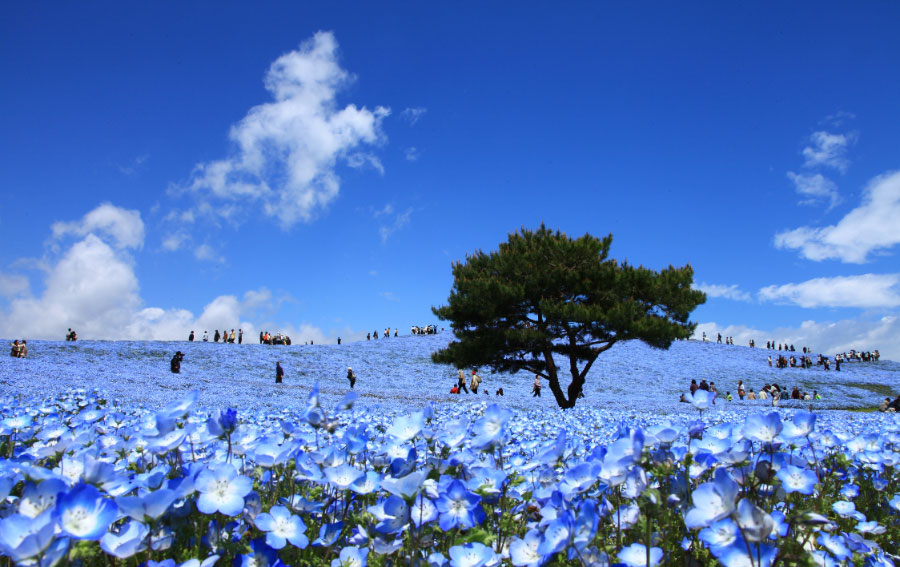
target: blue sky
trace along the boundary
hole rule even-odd
[[[875,348],[900,359],[900,100],[898,6],[892,3],[620,4],[473,3],[299,4],[272,2],[258,7],[240,3],[159,4],[136,7],[117,3],[5,5],[0,20],[1,89],[0,178],[0,333],[7,337],[58,338],[71,326],[85,338],[177,338],[221,327],[289,332],[295,340],[357,339],[368,331],[436,322],[429,307],[445,302],[452,283],[450,264],[476,249],[494,250],[510,231],[543,223],[572,235],[614,233],[612,256],[654,268],[691,263],[709,299],[693,316],[706,333],[808,345],[822,351]]]

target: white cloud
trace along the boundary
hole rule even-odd
[[[411,124],[409,125],[415,125],[419,120],[427,112],[427,108],[423,107],[411,107],[403,110],[401,116]]]
[[[265,214],[277,218],[285,228],[299,222],[308,222],[338,196],[340,182],[335,170],[338,161],[352,159],[358,146],[378,144],[385,138],[380,125],[390,111],[379,106],[373,111],[350,104],[340,109],[336,100],[338,92],[352,80],[352,76],[338,65],[336,40],[330,32],[319,32],[297,49],[279,57],[271,66],[265,78],[265,86],[275,100],[252,108],[242,120],[231,128],[230,137],[237,147],[232,157],[197,165],[189,189],[226,202],[259,201]],[[218,214],[234,215],[233,207],[224,212],[218,207],[213,209]],[[368,163],[380,170],[380,161],[368,159]]]
[[[837,186],[834,182],[820,174],[807,175],[794,173],[789,171],[786,176],[794,183],[797,193],[806,197],[800,204],[814,204],[822,200],[828,200],[830,209],[840,203],[840,196],[837,190]]]
[[[775,237],[775,244],[777,248],[799,249],[804,257],[817,261],[834,258],[849,263],[864,263],[871,252],[889,249],[900,242],[900,172],[889,172],[873,179],[864,190],[861,204],[846,215],[835,225],[820,228],[804,227],[778,233]]]
[[[202,261],[206,261],[224,263],[225,258],[217,253],[209,244],[201,244],[194,249],[194,254],[195,258]]]
[[[409,224],[413,210],[411,207],[404,211],[393,216],[393,220],[379,227],[379,232],[382,243],[386,243],[390,236],[397,231]],[[389,216],[393,214],[393,207],[386,205],[385,209],[376,213],[376,218],[382,216]]]
[[[371,167],[383,175],[385,170],[380,160],[375,156],[371,154],[362,152],[357,152],[347,156],[347,165],[356,169],[361,169],[367,166]]]
[[[81,237],[91,234],[111,237],[115,247],[121,249],[142,247],[144,239],[144,225],[139,212],[134,210],[126,210],[104,202],[99,206],[85,215],[80,221],[64,222],[57,222],[52,225],[53,237],[57,239],[67,235],[73,235]]]
[[[419,150],[415,147],[409,147],[404,151],[404,156],[407,161],[417,161],[420,155]]]
[[[828,166],[844,172],[850,164],[846,156],[847,147],[853,140],[853,135],[835,134],[824,131],[816,131],[809,138],[810,145],[803,148],[802,154],[805,158],[805,167]]]
[[[798,350],[805,346],[809,347],[815,353],[831,355],[853,349],[861,351],[878,349],[884,359],[900,361],[900,315],[893,313],[875,319],[861,318],[836,321],[805,321],[798,327],[782,327],[769,330],[762,330],[741,326],[725,326],[712,322],[700,323],[695,331],[694,338],[700,338],[705,331],[708,337],[714,337],[720,332],[725,336],[732,336],[736,345],[747,345],[750,339],[754,339],[757,346],[765,346],[766,340],[772,340],[778,343],[794,344]]]
[[[161,245],[164,250],[169,251],[176,251],[182,247],[189,239],[189,237],[184,231],[175,231],[164,238]]]
[[[758,294],[762,301],[777,301],[793,303],[805,308],[828,307],[879,308],[891,308],[900,306],[900,274],[864,274],[866,275],[829,277],[818,278],[799,283],[794,283],[777,286],[773,285],[762,288]]]
[[[123,243],[138,249],[142,243],[135,228],[142,225],[139,213],[115,208],[116,214],[105,204],[90,212],[79,222],[54,224],[53,230],[56,235],[85,233],[82,239],[71,244],[55,258],[43,258],[40,264],[45,277],[39,286],[40,294],[34,294],[26,277],[16,274],[0,274],[0,291],[6,292],[7,301],[0,304],[0,336],[61,340],[68,328],[74,328],[82,339],[145,340],[184,340],[192,329],[199,338],[204,330],[242,328],[247,336],[252,337],[262,328],[280,332],[294,327],[256,318],[256,313],[269,311],[276,302],[266,288],[248,291],[242,298],[230,295],[219,296],[210,301],[197,317],[187,309],[146,306],[139,294],[139,283],[134,270],[134,262]],[[334,335],[309,324],[301,324],[297,331],[323,341]],[[341,334],[348,340],[358,338],[365,333],[344,329]],[[124,223],[109,222],[110,217]]]
[[[18,274],[9,275],[0,273],[0,297],[14,297],[27,291],[29,287],[29,282],[26,277]]]
[[[708,284],[704,282],[694,286],[699,290],[704,292],[708,297],[715,298],[723,298],[741,301],[751,301],[751,295],[747,292],[740,290],[737,284],[728,285]]]

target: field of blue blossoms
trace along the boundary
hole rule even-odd
[[[543,399],[530,398],[531,376],[481,374],[490,395],[449,396],[456,370],[432,364],[428,355],[452,338],[446,333],[433,337],[405,337],[343,345],[277,346],[147,342],[29,342],[29,359],[0,358],[0,563],[30,565],[241,567],[398,565],[472,567],[501,565],[654,566],[895,565],[900,537],[900,425],[897,415],[843,411],[873,406],[894,390],[900,368],[894,362],[843,365],[842,372],[768,368],[766,350],[688,341],[659,352],[635,343],[620,345],[600,357],[589,378],[585,396],[574,410],[559,411],[545,386]],[[801,404],[713,400],[701,390],[687,404],[676,401],[693,377],[716,381],[721,395],[741,380],[754,389],[771,382],[821,393],[825,399]],[[186,353],[180,376],[169,373],[169,360],[176,349]],[[286,384],[273,384],[276,359],[286,368]],[[360,377],[354,392],[347,390],[347,365]]]

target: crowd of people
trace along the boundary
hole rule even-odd
[[[14,358],[26,358],[28,353],[27,341],[23,339],[21,340],[16,340],[11,344],[10,342],[11,350],[10,356]]]
[[[879,407],[879,412],[900,412],[900,394],[893,401],[888,397],[884,398]]]
[[[751,388],[745,386],[742,380],[738,380],[737,393],[740,400],[771,400],[771,405],[776,406],[781,399],[788,399],[804,401],[822,400],[821,395],[815,390],[811,393],[801,390],[799,386],[794,386],[790,392],[776,383],[766,384],[757,393]],[[692,379],[689,389],[691,396],[698,390],[706,390],[713,395],[712,400],[714,405],[719,395],[714,381],[707,382],[704,378],[698,383],[696,379]],[[733,401],[733,396],[730,391],[726,391],[724,398],[728,402]],[[683,402],[691,402],[683,393],[679,401]]]

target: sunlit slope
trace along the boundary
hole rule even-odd
[[[455,382],[456,368],[432,363],[429,355],[453,339],[449,331],[435,336],[408,336],[337,345],[311,345],[273,346],[254,344],[237,345],[195,342],[127,342],[81,341],[77,343],[31,341],[29,359],[0,358],[0,383],[3,395],[31,394],[48,395],[77,388],[100,388],[123,403],[158,406],[196,388],[202,392],[201,404],[210,407],[231,406],[275,410],[301,404],[317,382],[324,398],[339,398],[350,388],[345,376],[349,365],[358,375],[356,389],[364,403],[418,407],[428,402],[447,403],[472,402],[474,395],[453,396],[448,393]],[[795,385],[806,391],[818,390],[825,399],[815,404],[818,409],[872,407],[885,397],[900,394],[900,365],[890,361],[844,364],[841,371],[769,368],[766,357],[779,351],[692,341],[675,342],[669,350],[657,350],[635,341],[618,345],[601,355],[590,372],[581,404],[633,412],[670,412],[686,409],[677,399],[693,378],[715,381],[722,398],[729,389],[736,397],[738,379],[754,390],[771,381],[790,389]],[[557,407],[546,383],[541,399],[531,398],[532,374],[492,374],[486,369],[478,370],[484,381],[478,400],[502,400],[504,404],[522,408]],[[177,349],[185,353],[181,375],[169,373],[169,360]],[[286,372],[285,384],[274,384],[274,366],[280,360]],[[766,402],[736,402],[727,407],[765,408]],[[506,394],[502,399],[494,395],[501,386]],[[561,377],[566,385],[569,376],[564,372]]]

